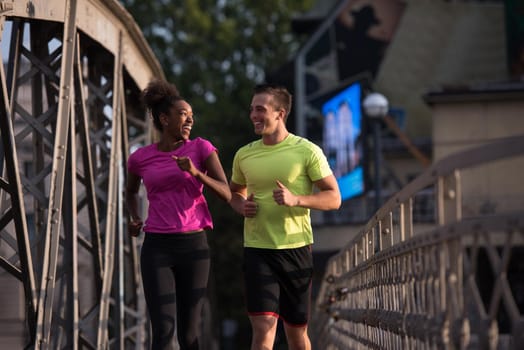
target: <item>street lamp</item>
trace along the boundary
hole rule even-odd
[[[389,106],[388,100],[380,93],[370,93],[365,98],[363,102],[363,106],[365,114],[372,122],[374,137],[374,172],[375,178],[374,182],[375,192],[375,210],[379,209],[381,205],[381,176],[380,172],[381,164],[381,133],[380,131],[381,125],[380,121],[387,115]]]

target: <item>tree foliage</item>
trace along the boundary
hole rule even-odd
[[[247,110],[253,85],[264,80],[264,71],[274,70],[288,60],[298,47],[299,41],[292,33],[290,27],[292,15],[310,8],[312,0],[295,1],[269,0],[259,1],[237,0],[187,0],[173,1],[161,0],[157,1],[121,0],[124,5],[134,17],[164,69],[167,78],[176,84],[180,90],[191,103],[198,116],[195,132],[211,137],[223,150],[223,154],[229,156],[235,147],[252,138]]]
[[[248,112],[253,86],[265,80],[265,71],[273,71],[290,59],[299,46],[302,39],[295,36],[291,30],[291,19],[293,15],[303,12],[311,7],[313,0],[266,0],[262,1],[248,0],[189,0],[167,1],[120,0],[138,24],[164,70],[167,79],[176,84],[183,95],[192,104],[195,115],[193,134],[207,138],[217,146],[227,175],[229,178],[233,155],[239,147],[256,138],[253,132]],[[210,288],[214,291],[212,303],[219,306],[215,313],[218,320],[232,318],[244,323],[246,319],[243,307],[241,285],[242,219],[228,206],[208,195],[216,229],[209,235],[212,254],[213,277],[210,282]]]

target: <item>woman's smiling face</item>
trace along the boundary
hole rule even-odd
[[[177,100],[170,109],[169,114],[166,119],[168,123],[164,126],[164,130],[173,136],[177,139],[182,139],[186,140],[189,138],[190,134],[194,121],[192,108],[186,101],[182,100]]]

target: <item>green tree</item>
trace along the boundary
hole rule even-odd
[[[229,178],[233,155],[239,147],[256,138],[253,132],[248,112],[253,86],[265,80],[265,72],[274,70],[290,59],[299,46],[303,38],[296,37],[291,30],[291,19],[293,15],[303,12],[311,7],[313,0],[266,0],[262,1],[246,0],[189,0],[167,1],[120,0],[138,23],[163,68],[167,79],[175,83],[183,95],[192,105],[196,116],[194,134],[207,138],[217,146],[228,177]],[[209,235],[212,254],[213,273],[210,286],[217,325],[224,319],[234,319],[240,322],[242,334],[247,321],[243,305],[241,281],[242,241],[242,218],[235,214],[230,207],[208,196],[215,223],[215,230]]]

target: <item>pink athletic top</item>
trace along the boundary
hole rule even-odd
[[[158,150],[157,144],[153,144],[139,148],[129,156],[127,167],[130,172],[141,177],[145,186],[149,203],[148,215],[143,228],[144,232],[161,233],[178,233],[213,228],[212,219],[203,192],[203,184],[187,172],[180,169],[175,160],[171,158],[172,155],[189,157],[197,169],[205,173],[205,161],[211,153],[218,150],[208,141],[201,138],[185,141],[183,145],[171,152],[163,152]]]

